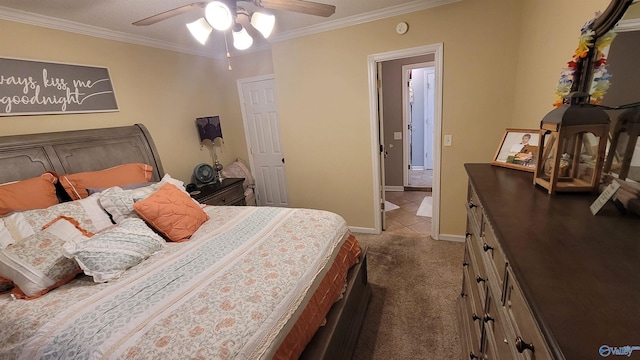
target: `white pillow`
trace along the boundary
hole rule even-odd
[[[138,264],[162,248],[166,244],[165,240],[148,227],[142,219],[136,218],[127,218],[117,225],[97,234],[92,237],[77,243],[69,242],[64,245],[63,252],[64,256],[75,259],[86,275],[92,276],[95,282],[107,282],[118,278],[126,270]]]
[[[85,233],[76,227],[74,223],[64,218],[59,218],[44,230],[36,233],[0,251],[0,276],[11,281],[29,298],[37,297],[71,280],[76,274],[80,273],[80,269],[75,262],[64,257],[62,251],[64,242],[75,242],[85,239]],[[13,292],[17,297],[21,294]]]
[[[77,221],[79,226],[87,231],[94,233],[102,230],[113,225],[109,216],[100,205],[98,201],[100,194],[94,194],[86,198],[78,200],[56,204],[44,209],[39,209],[23,211],[14,213],[4,218],[4,222],[14,241],[18,242],[23,239],[33,235],[38,232],[42,231],[42,227],[60,216],[65,216],[73,219]]]
[[[14,243],[14,240],[6,226],[4,222],[4,219],[0,218],[0,249],[6,248],[9,245]]]

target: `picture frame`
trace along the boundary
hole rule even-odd
[[[507,128],[505,132],[491,164],[504,167],[531,172],[535,172],[540,136],[539,129],[523,129]]]

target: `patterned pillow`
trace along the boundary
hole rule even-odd
[[[100,194],[95,194],[85,199],[57,204],[44,209],[30,210],[16,213],[4,218],[5,225],[11,234],[15,243],[42,230],[43,226],[60,216],[64,216],[75,219],[79,224],[80,227],[90,232],[97,232],[113,225],[109,216],[99,204],[98,201]]]
[[[169,174],[165,174],[161,181],[147,186],[134,189],[125,189],[116,186],[103,191],[100,197],[100,203],[105,210],[110,214],[116,223],[120,223],[125,219],[130,217],[139,218],[132,205],[137,201],[143,200],[157,190],[167,183],[173,184],[184,191],[184,184],[182,181],[172,178]]]
[[[133,205],[136,212],[148,223],[155,229],[163,234],[168,239],[175,242],[187,241],[191,236],[209,217],[195,201],[184,191],[179,189],[174,184],[165,184],[157,191],[143,200],[137,202]]]
[[[40,296],[53,289],[66,283],[75,277],[81,271],[76,262],[65,257],[62,250],[65,242],[78,242],[86,238],[85,235],[92,235],[80,228],[73,219],[61,217],[47,225],[45,230],[36,233],[0,251],[0,277],[11,280],[16,286],[12,293],[14,297],[32,299]]]
[[[63,247],[63,252],[66,257],[75,259],[86,275],[92,276],[95,282],[106,282],[117,278],[125,271],[141,262],[162,248],[166,243],[162,238],[147,226],[142,219],[130,218],[124,220],[118,225],[103,231],[86,240],[76,243],[69,242]]]

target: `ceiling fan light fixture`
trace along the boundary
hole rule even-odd
[[[233,17],[231,11],[228,6],[223,3],[219,1],[212,1],[206,5],[205,10],[205,19],[213,28],[217,30],[224,31],[230,28],[233,22]]]
[[[236,49],[240,50],[244,50],[250,48],[253,43],[253,39],[244,28],[242,28],[238,31],[232,31],[233,39],[234,40],[233,44]]]
[[[204,17],[197,20],[186,25],[193,37],[204,46],[209,36],[213,29]]]
[[[270,14],[266,14],[261,12],[255,12],[251,17],[251,25],[259,31],[263,35],[265,39],[269,37],[274,27],[275,23],[275,16]]]

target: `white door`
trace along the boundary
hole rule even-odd
[[[245,131],[249,149],[251,170],[256,180],[256,196],[257,204],[261,206],[289,207],[288,194],[286,186],[285,159],[281,145],[279,121],[275,83],[273,76],[238,80],[238,86],[240,94]]]
[[[385,166],[386,150],[384,146],[384,138],[383,105],[382,80],[382,62],[377,62],[377,80],[378,108],[377,112],[378,120],[378,135],[379,133],[378,141],[380,148],[379,159],[380,169],[379,178],[380,184],[379,191],[381,204],[380,209],[381,227],[383,231],[386,230],[385,189]]]
[[[433,160],[434,146],[433,142],[434,132],[433,124],[434,126],[435,100],[435,68],[431,67],[432,68],[427,68],[424,74],[426,87],[425,92],[425,97],[424,101],[425,105],[425,116],[424,139],[424,152],[425,156],[424,163],[424,169],[429,170],[433,169]]]

